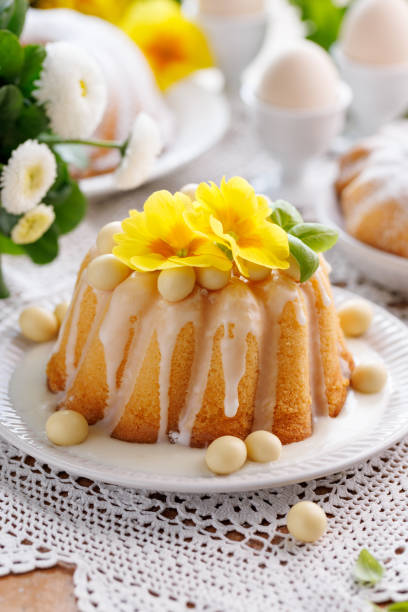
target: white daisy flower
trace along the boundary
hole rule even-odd
[[[11,237],[15,244],[29,244],[37,241],[49,228],[55,220],[55,213],[53,208],[42,203],[29,211],[22,217],[19,220],[12,230]]]
[[[41,144],[34,140],[27,140],[13,151],[8,163],[3,169],[0,180],[1,191],[0,196],[0,201],[3,207],[9,212],[15,214],[25,213],[41,201],[56,179],[57,169],[55,157],[47,145]]]
[[[33,93],[37,100],[45,106],[53,131],[63,138],[87,138],[92,134],[100,122],[106,106],[107,96],[106,84],[101,69],[95,60],[82,49],[75,45],[64,41],[59,41],[46,44],[47,54],[43,64],[43,68],[39,79],[36,83],[37,88]]]
[[[162,148],[162,141],[159,128],[157,124],[150,116],[145,113],[140,113],[137,117],[132,128],[124,155],[114,175],[116,186],[120,189],[131,189],[136,187],[143,183],[150,175],[156,159]]]

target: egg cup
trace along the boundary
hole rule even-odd
[[[352,122],[351,129],[353,134],[362,136],[374,133],[384,124],[402,115],[408,109],[408,63],[388,66],[371,65],[365,65],[355,61],[346,56],[338,45],[333,48],[333,55],[338,65],[343,78],[351,88],[353,93],[353,101],[351,107],[351,118]]]
[[[352,97],[351,89],[347,84],[340,82],[337,102],[332,106],[321,109],[303,110],[275,107],[259,99],[251,85],[245,83],[241,90],[242,99],[249,109],[254,126],[263,145],[280,167],[280,175],[278,181],[273,184],[269,185],[269,190],[278,191],[283,195],[289,191],[295,191],[302,181],[304,173],[310,161],[321,156],[327,152],[335,139],[342,131],[345,121],[346,111],[350,104]]]
[[[257,55],[261,48],[265,37],[268,19],[266,10],[257,13],[237,16],[222,16],[197,13],[196,20],[207,36],[219,67],[224,75],[226,88],[234,92],[239,90],[241,75],[243,71]]]

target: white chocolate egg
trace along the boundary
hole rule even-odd
[[[373,310],[369,303],[364,300],[357,299],[355,300],[351,300],[338,309],[338,314],[341,327],[345,335],[351,337],[358,337],[364,334],[369,328],[372,322],[373,316]]]
[[[46,433],[49,440],[54,444],[62,446],[68,446],[80,444],[87,438],[89,429],[88,423],[84,416],[76,411],[68,410],[61,410],[54,413],[47,419],[46,426]]]
[[[115,221],[104,225],[99,232],[97,238],[96,243],[98,251],[101,255],[104,254],[111,254],[113,249],[116,244],[113,239],[114,234],[123,233],[121,222]]]
[[[207,268],[197,268],[196,270],[197,282],[204,288],[210,290],[217,290],[221,289],[226,286],[230,279],[231,275],[231,271],[224,271],[211,267]]]
[[[177,302],[182,300],[188,296],[193,290],[195,285],[196,279],[194,268],[186,266],[185,267],[181,267],[162,270],[158,277],[158,291],[164,299],[170,302]]]
[[[289,260],[290,266],[289,264],[289,268],[282,270],[283,273],[289,276],[293,280],[297,282],[300,282],[300,276],[301,276],[299,264],[295,258],[291,253],[290,255]]]
[[[351,5],[344,19],[340,35],[340,45],[345,55],[357,62],[368,65],[394,65],[408,62],[408,4],[406,0],[358,0]]]
[[[28,339],[37,342],[46,342],[51,340],[56,337],[59,326],[57,318],[55,314],[43,308],[35,306],[31,306],[24,309],[21,313],[19,319],[19,324],[22,335]]]
[[[273,58],[263,73],[257,87],[256,93],[263,102],[279,108],[304,110],[321,109],[335,105],[338,99],[340,78],[337,70],[328,53],[321,47],[310,41],[304,40],[296,43],[290,47],[283,50]]]
[[[381,392],[386,383],[388,375],[385,366],[380,362],[374,362],[372,363],[358,364],[354,369],[351,376],[351,386],[357,391],[368,394]]]
[[[260,431],[255,431],[248,435],[245,441],[248,458],[253,461],[258,462],[265,462],[276,461],[280,457],[282,450],[282,445],[280,439],[275,435],[269,431],[259,430]]]
[[[232,16],[236,16],[261,12],[265,9],[265,0],[199,0],[199,8],[201,13],[211,15],[215,15],[225,17]]]
[[[87,269],[87,277],[88,281],[95,289],[107,291],[111,291],[114,289],[130,275],[131,269],[129,268],[112,254],[105,254],[97,257],[90,262]]]
[[[314,542],[322,536],[326,530],[327,526],[327,518],[325,513],[322,508],[315,503],[310,501],[302,501],[295,504],[290,510],[287,515],[287,527],[290,534],[295,538],[303,542]]]
[[[269,277],[271,273],[271,269],[265,266],[260,265],[252,262],[246,261],[245,264],[248,270],[249,275],[249,279],[253,281],[262,281]]]
[[[54,310],[54,314],[57,319],[59,325],[60,327],[66,315],[67,311],[69,307],[69,303],[67,302],[62,302],[57,305]]]
[[[218,438],[211,443],[206,450],[205,459],[207,465],[210,470],[217,474],[226,475],[234,472],[240,469],[245,463],[247,456],[247,449],[245,444],[240,438],[233,436],[227,435]]]
[[[197,183],[191,183],[184,185],[180,190],[181,193],[188,196],[191,200],[195,200],[195,195],[198,185]]]

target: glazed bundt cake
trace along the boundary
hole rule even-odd
[[[173,131],[173,116],[158,88],[152,71],[142,52],[132,40],[118,28],[104,20],[67,9],[51,9],[47,10],[29,9],[22,37],[23,44],[55,42],[61,40],[68,41],[81,47],[97,61],[103,73],[108,87],[108,100],[104,116],[94,136],[103,139],[122,141],[127,137],[137,115],[143,111],[153,117],[159,126],[163,142],[168,145]],[[89,156],[89,165],[85,170],[74,169],[75,176],[79,178],[101,174],[112,171],[117,165],[119,158],[118,152],[106,149],[92,149]]]
[[[353,361],[345,345],[332,297],[327,265],[321,256],[318,268],[306,282],[295,281],[286,232],[270,220],[271,211],[262,197],[256,196],[242,179],[232,179],[220,187],[200,184],[194,204],[182,193],[157,192],[147,200],[144,212],[131,211],[131,217],[122,223],[122,232],[113,236],[117,245],[111,255],[106,237],[115,227],[101,230],[102,237],[86,256],[79,272],[73,298],[47,369],[49,389],[61,395],[58,407],[79,411],[91,424],[102,423],[113,437],[132,442],[151,443],[168,440],[195,447],[204,447],[218,437],[227,434],[244,438],[252,431],[260,429],[272,431],[285,444],[302,440],[312,434],[314,416],[327,415],[336,418],[345,402]],[[232,211],[220,210],[229,196],[236,203],[239,189],[245,190],[253,202],[243,201],[249,213],[238,212],[231,222]],[[215,215],[223,226],[225,239],[215,243],[205,217],[211,208],[211,224],[216,230]],[[271,250],[262,260],[262,248],[257,253],[256,238],[263,232]],[[246,236],[237,235],[247,213]],[[231,246],[234,263],[230,260],[227,243]],[[190,267],[180,265],[181,260],[189,261]],[[253,261],[241,258],[245,252]],[[225,226],[233,223],[236,231]]]
[[[385,251],[404,257],[408,257],[408,128],[402,122],[385,129],[376,136],[364,140],[354,146],[340,158],[336,188],[346,224],[347,231],[359,240]]]

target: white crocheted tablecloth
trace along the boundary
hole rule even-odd
[[[407,439],[380,456],[339,474],[318,480],[277,489],[242,494],[192,495],[165,494],[119,488],[58,472],[22,454],[19,450],[1,442],[0,507],[0,575],[47,567],[62,562],[75,565],[74,581],[79,610],[85,612],[177,611],[191,608],[213,612],[241,612],[264,610],[322,612],[334,610],[348,612],[372,609],[368,601],[408,600],[408,494],[408,443]],[[44,268],[36,267],[21,258],[6,258],[4,271],[14,297],[0,304],[0,334],[10,312],[50,295],[62,294],[71,287],[80,261],[101,226],[110,220],[124,217],[130,207],[140,207],[152,189],[165,188],[175,190],[187,182],[212,179],[239,174],[249,178],[268,171],[270,163],[251,133],[242,108],[234,113],[233,127],[218,146],[184,169],[135,192],[91,203],[86,220],[76,231],[61,241],[61,253],[56,262]],[[304,499],[315,501],[323,507],[329,518],[328,532],[314,545],[298,544],[286,532],[285,517],[292,504]],[[335,251],[329,256],[333,267],[333,281],[373,300],[408,322],[408,302],[367,282]],[[367,547],[386,567],[385,577],[376,588],[362,588],[352,580],[352,568],[359,551]]]

